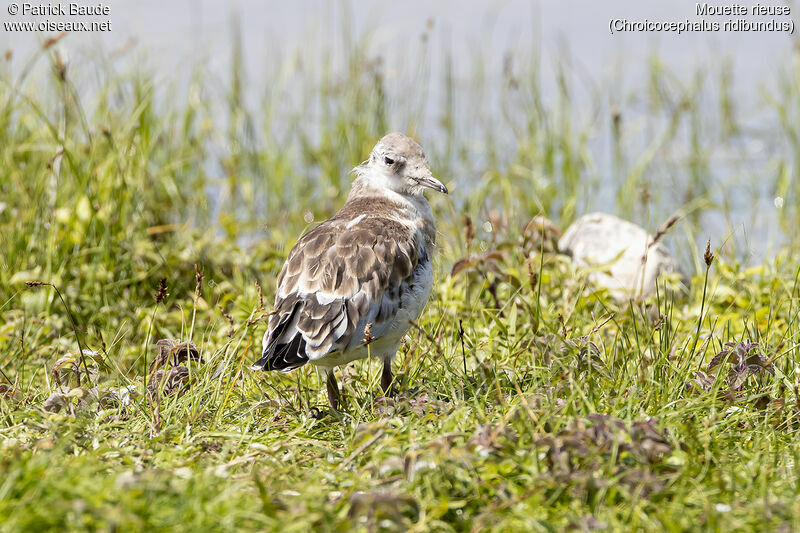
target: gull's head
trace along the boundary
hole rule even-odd
[[[382,138],[373,149],[368,160],[358,166],[355,170],[360,179],[364,180],[369,188],[388,189],[400,194],[418,196],[426,189],[430,189],[447,194],[447,188],[433,176],[422,148],[417,142],[401,133],[390,133]]]

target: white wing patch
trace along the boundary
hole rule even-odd
[[[363,214],[358,216],[346,224],[346,229],[350,229],[353,227],[366,217],[366,216],[367,215]]]

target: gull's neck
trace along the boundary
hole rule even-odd
[[[359,172],[353,184],[345,205],[368,198],[390,205],[392,210],[387,214],[389,217],[421,231],[430,246],[435,242],[435,229],[432,211],[427,199],[421,194],[402,194],[386,186],[380,178],[375,179],[366,172]]]
[[[358,198],[371,197],[388,201],[397,205],[398,210],[413,210],[417,216],[423,216],[431,211],[430,206],[423,194],[410,194],[394,190],[383,175],[373,172],[368,169],[357,169],[357,176],[352,185],[347,202]]]

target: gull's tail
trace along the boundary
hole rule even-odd
[[[299,306],[296,305],[291,313],[284,315],[278,324],[267,332],[264,339],[262,357],[251,368],[255,370],[262,370],[266,371],[277,370],[283,372],[287,372],[305,365],[309,359],[305,352],[306,344],[302,334],[297,328],[297,320],[295,316],[298,312]]]

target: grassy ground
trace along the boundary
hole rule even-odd
[[[390,105],[378,68],[366,67],[356,48],[346,81],[336,72],[320,73],[319,95],[311,93],[319,130],[312,133],[291,122],[272,127],[282,95],[272,95],[257,113],[247,110],[236,69],[220,110],[209,110],[217,96],[201,74],[172,100],[147,73],[101,75],[100,89],[90,100],[78,88],[81,71],[64,63],[51,46],[30,62],[52,67],[44,80],[6,72],[0,87],[0,420],[0,531],[83,530],[438,530],[675,530],[800,529],[798,346],[798,262],[794,243],[757,266],[744,266],[717,241],[705,254],[691,243],[703,228],[689,217],[678,224],[689,290],[664,282],[657,297],[645,303],[618,303],[585,282],[585,274],[522,231],[530,217],[543,212],[564,224],[581,212],[596,183],[587,137],[597,134],[597,122],[578,122],[563,98],[548,108],[531,77],[506,87],[508,98],[530,99],[529,116],[507,118],[520,125],[508,158],[486,138],[481,166],[471,159],[455,110],[423,141],[454,199],[433,199],[440,230],[435,289],[427,309],[396,358],[398,396],[381,398],[378,366],[362,362],[342,368],[339,381],[348,400],[341,420],[325,409],[324,388],[312,368],[285,375],[252,372],[282,260],[302,230],[332,214],[347,190],[346,173],[400,114],[411,131],[424,130],[421,117]],[[652,113],[672,117],[642,160],[616,146],[620,179],[612,185],[636,219],[652,227],[659,198],[640,193],[655,152],[689,140],[692,157],[670,160],[686,176],[682,207],[691,214],[710,202],[703,135],[677,136],[677,129],[700,127],[691,89],[674,90],[654,69]],[[785,225],[791,228],[797,202],[792,141],[796,106],[791,75],[773,101],[788,140],[778,166],[777,190],[787,198]],[[721,110],[716,143],[734,145],[734,113],[723,86],[711,89]],[[458,186],[465,168],[482,177],[469,191]]]

